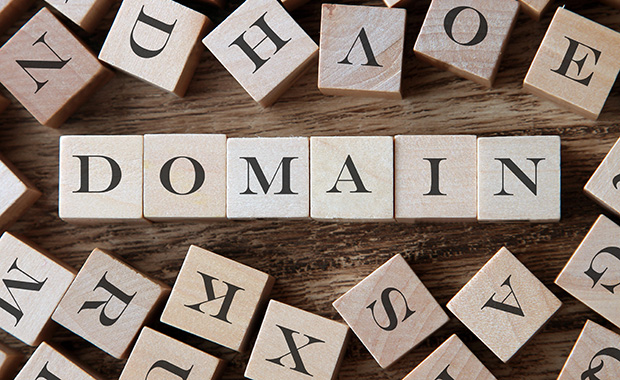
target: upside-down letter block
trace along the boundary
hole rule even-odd
[[[0,154],[0,232],[4,231],[10,225],[26,212],[27,209],[34,204],[41,194],[27,178],[13,166],[13,165]]]
[[[541,16],[546,10],[552,2],[552,0],[519,0],[519,1],[524,12],[529,15],[532,19],[536,20],[540,20]]]
[[[377,361],[382,368],[388,367],[446,323],[450,319],[400,254],[396,255],[343,295],[333,303],[334,307]]]
[[[272,276],[201,248],[191,245],[161,318],[162,322],[173,326],[237,351],[242,351],[246,348],[250,334],[250,330],[267,301],[275,280]]]
[[[273,300],[270,302],[245,372],[245,377],[254,380],[302,380],[306,379],[323,380],[331,380],[336,378],[339,367],[345,352],[349,329],[346,325],[296,308]]]
[[[144,217],[150,220],[209,219],[222,219],[226,217],[226,136],[219,134],[146,134],[144,138]]]
[[[283,138],[232,138],[228,140],[227,151],[227,214],[229,218],[308,218],[310,205],[309,198],[309,137],[285,137]]]
[[[482,268],[447,304],[448,309],[505,363],[539,331],[561,306],[561,302],[514,256],[506,248],[502,248]]]
[[[620,33],[599,24],[563,8],[558,8],[552,21],[524,80],[524,89],[536,95],[551,100],[564,107],[590,119],[597,119],[616,80],[620,67]]]
[[[318,86],[321,92],[327,95],[350,95],[373,96],[400,99],[406,13],[406,9],[348,5],[322,4]]]
[[[10,102],[9,100],[4,97],[0,95],[0,114],[9,106]]]
[[[483,221],[529,221],[544,222],[559,221],[561,214],[561,193],[560,136],[517,136],[515,137],[494,137],[478,139],[478,220]]]
[[[90,33],[94,32],[96,28],[110,9],[112,5],[119,0],[44,0],[59,12],[86,31]]]
[[[12,378],[15,374],[23,358],[21,352],[14,350],[9,347],[5,345],[0,343],[0,378],[4,379],[8,379]]]
[[[99,55],[99,59],[121,70],[182,97],[185,93],[199,61],[203,47],[200,40],[212,24],[207,17],[193,10],[171,0],[124,0],[121,6]]]
[[[519,4],[513,0],[433,0],[429,9],[413,50],[419,58],[433,65],[488,87],[492,85],[498,70],[501,59],[518,14]]]
[[[277,0],[247,0],[209,34],[202,41],[212,53],[243,87],[254,100],[264,107],[271,105],[286,91],[314,60],[318,52],[318,46],[294,20]]]
[[[126,358],[132,343],[142,327],[150,318],[169,293],[170,288],[162,282],[152,279],[123,262],[117,257],[96,248],[90,255],[66,293],[52,317],[53,320],[116,358]]]
[[[4,34],[4,33],[12,24],[18,20],[20,16],[34,4],[35,0],[0,0],[0,36]]]
[[[604,207],[620,216],[620,191],[617,186],[620,182],[620,140],[619,138],[584,187],[584,193],[593,199]]]
[[[45,342],[43,342],[35,351],[14,380],[63,380],[67,379],[76,380],[101,380],[100,376],[94,374],[71,360],[66,356]]]

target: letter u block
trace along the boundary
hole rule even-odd
[[[28,208],[34,204],[41,194],[28,179],[0,154],[0,232],[4,231],[9,226],[25,213]]]
[[[63,380],[67,379],[76,380],[102,380],[100,376],[93,373],[70,359],[65,355],[54,348],[44,341],[35,351],[14,380]]]
[[[44,0],[50,5],[70,20],[87,32],[93,33],[106,14],[117,0]]]

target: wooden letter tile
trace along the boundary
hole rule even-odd
[[[343,295],[332,304],[383,369],[388,367],[446,323],[450,319],[400,254],[396,255]]]
[[[43,342],[35,351],[22,369],[15,378],[14,380],[54,380],[58,379],[85,380],[101,380],[100,376],[94,374],[71,360],[66,356],[45,342]]]
[[[536,20],[540,20],[541,16],[551,4],[553,0],[519,0],[519,1],[524,12],[529,15],[532,19]]]
[[[561,302],[514,256],[505,247],[496,253],[470,281],[454,296],[447,306],[450,311],[504,362],[510,360],[517,351],[529,341],[560,308]]]
[[[310,378],[316,380],[331,380],[336,378],[340,363],[345,352],[349,329],[346,325],[293,307],[276,301],[271,300],[268,307],[244,376],[253,380],[272,380],[276,379],[297,380],[306,380]]]
[[[15,22],[19,19],[20,16],[34,4],[35,0],[0,0],[0,36]]]
[[[318,46],[292,18],[277,0],[247,0],[205,38],[203,42],[212,53],[243,87],[254,100],[264,107],[271,105],[286,91],[314,60],[318,52]]]
[[[13,166],[14,165],[0,155],[0,233],[7,228],[21,216],[25,213],[28,208],[34,204],[41,194],[27,178]]]
[[[119,0],[44,0],[50,5],[63,15],[86,31],[90,33],[94,32],[96,28],[110,9],[112,5]]]
[[[400,99],[406,13],[405,9],[350,5],[322,4],[318,86],[321,92],[327,95],[348,95],[371,96]]]
[[[620,216],[620,201],[618,185],[620,182],[620,138],[616,142],[585,186],[584,193],[593,199],[607,209]]]
[[[0,343],[0,378],[4,379],[8,379],[13,378],[20,364],[23,359],[23,355],[18,351],[11,349],[11,348]]]
[[[87,340],[104,351],[116,358],[126,358],[131,345],[141,328],[168,295],[170,290],[169,286],[150,278],[123,262],[118,257],[96,248],[86,261],[53,314],[52,319],[66,328]]]

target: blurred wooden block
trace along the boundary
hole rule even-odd
[[[23,359],[23,356],[21,352],[12,349],[4,344],[0,343],[0,378],[4,379],[8,379],[13,378]]]
[[[168,295],[171,287],[151,278],[131,267],[112,254],[95,248],[82,267],[52,316],[53,320],[118,359],[126,358],[132,344],[140,330]]]
[[[328,380],[335,379],[346,348],[349,330],[347,325],[290,306],[273,300],[270,302],[245,372],[245,377],[254,380],[272,380],[277,379],[302,380],[311,378],[317,380]]]
[[[55,128],[59,127],[100,87],[112,77],[112,72],[103,66],[86,46],[79,40],[46,8],[43,8],[34,16],[7,42],[0,49],[0,81],[41,124]]]
[[[318,88],[325,95],[336,95],[374,96],[397,99],[401,98],[401,84],[405,31],[406,9],[350,5],[322,4],[319,62],[319,71]]]
[[[505,248],[501,248],[482,268],[447,304],[448,309],[494,353],[505,363],[509,360],[539,331],[561,306],[561,302],[514,256]]]
[[[388,367],[445,324],[450,319],[401,255],[398,254],[380,267],[334,302],[334,307],[383,369]]]
[[[204,38],[203,42],[212,53],[243,87],[254,100],[264,107],[271,105],[288,89],[314,60],[318,52],[318,46],[292,18],[277,0],[247,0],[216,28]]]
[[[476,220],[477,214],[477,137],[472,135],[434,136],[402,136],[395,136],[395,218],[401,222],[430,221],[469,221]]]
[[[385,136],[375,136],[371,137],[310,137],[311,183],[311,218],[319,220],[335,221],[339,220],[352,221],[392,221],[394,216],[394,185],[393,137]]]
[[[48,4],[84,30],[89,33],[93,33],[99,24],[106,15],[110,9],[118,0],[45,0]]]
[[[96,375],[74,362],[45,342],[43,342],[35,351],[22,369],[15,378],[14,380],[56,380],[60,379],[83,380],[101,380],[100,376]]]
[[[144,217],[150,220],[163,221],[186,219],[226,219],[226,136],[221,134],[146,134],[144,138]]]
[[[309,2],[309,0],[280,0],[281,3],[287,11],[291,12],[299,8]]]
[[[232,138],[228,140],[227,151],[227,213],[229,218],[309,218],[310,201],[309,196],[309,137],[284,137],[282,138]]]
[[[26,212],[28,208],[34,204],[41,194],[27,178],[11,163],[0,154],[0,232],[5,230],[20,217]]]
[[[610,211],[614,212],[615,214],[620,215],[620,201],[618,185],[620,182],[620,138],[610,150],[604,159],[590,178],[584,188],[584,193]]]
[[[171,0],[124,0],[121,6],[99,55],[99,59],[129,74],[182,97],[185,93],[200,59],[200,55],[204,49],[200,40],[211,26],[209,19],[204,15]]]
[[[449,71],[487,87],[492,85],[498,70],[502,56],[518,15],[519,5],[515,0],[433,0],[429,9],[414,47],[414,51],[417,57],[441,69]]]
[[[10,105],[10,101],[4,97],[0,95],[0,114]]]
[[[558,8],[552,21],[524,80],[524,89],[536,95],[555,102],[561,106],[590,119],[597,119],[615,82],[620,70],[620,33],[601,25],[563,8]]]
[[[539,21],[542,15],[552,3],[552,0],[518,0],[524,12],[530,16],[533,20]]]
[[[0,0],[0,36],[4,34],[9,28],[14,23],[19,19],[24,12],[25,12],[34,4],[35,0]]]
[[[560,136],[516,136],[514,137],[494,137],[478,139],[478,220],[483,221],[517,221],[558,222],[561,216],[561,167]]]

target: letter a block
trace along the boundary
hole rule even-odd
[[[585,186],[584,189],[585,194],[592,198],[602,206],[620,216],[620,201],[618,185],[620,182],[620,138],[616,142]]]
[[[15,374],[23,358],[21,352],[11,349],[11,348],[0,343],[0,378],[4,379],[8,379],[12,378]]]
[[[505,247],[496,253],[470,281],[457,293],[447,305],[448,309],[504,362],[510,360],[544,325],[560,308],[561,302],[514,256]]]
[[[64,355],[46,343],[44,341],[35,351],[14,380],[52,380],[63,379],[80,380],[101,380],[101,377],[90,372],[72,361]]]
[[[333,303],[335,308],[373,356],[382,368],[386,368],[412,349],[446,323],[450,319],[400,254],[397,255],[380,267]]]
[[[66,17],[80,27],[89,33],[93,33],[101,21],[114,3],[115,3],[119,0],[44,0],[49,4]]]
[[[25,213],[28,208],[34,204],[41,194],[27,178],[13,166],[14,165],[0,155],[0,232],[4,231],[9,226]]]
[[[0,35],[4,34],[4,33],[13,23],[17,21],[22,14],[26,11],[34,4],[35,0],[0,0]]]
[[[170,290],[168,286],[147,276],[124,263],[119,258],[96,248],[90,255],[66,293],[52,317],[53,320],[118,359],[126,358],[133,342],[142,327],[151,317],[153,313],[168,295]]]

